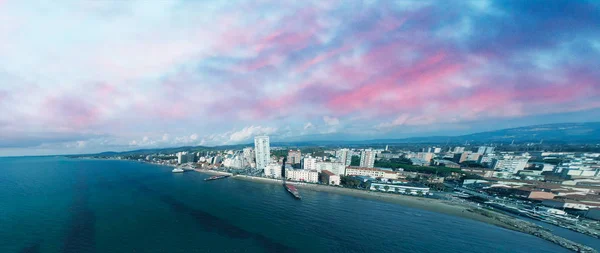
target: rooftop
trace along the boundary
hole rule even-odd
[[[330,176],[334,176],[335,174],[327,170],[322,170],[322,173],[326,174]]]

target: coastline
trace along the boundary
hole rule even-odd
[[[514,228],[492,218],[468,211],[471,207],[443,200],[426,198],[379,192],[370,191],[322,185],[310,184],[294,182],[288,182],[295,185],[299,189],[334,193],[339,194],[368,199],[381,201],[434,212],[467,218],[514,230]],[[281,184],[281,180],[236,175],[232,177],[237,179],[264,183]]]
[[[300,182],[288,182],[300,189],[333,193],[368,199],[381,201],[405,206],[469,219],[497,226],[503,228],[532,235],[551,242],[573,251],[578,252],[598,252],[592,248],[555,235],[543,228],[533,223],[515,218],[499,212],[483,208],[468,206],[464,204],[445,200],[427,198],[363,190],[304,183]],[[281,184],[282,180],[241,175],[236,175],[231,178],[262,183]]]

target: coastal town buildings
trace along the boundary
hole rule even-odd
[[[269,137],[267,136],[257,136],[254,138],[256,167],[256,168],[260,170],[265,168],[270,162],[270,144]]]
[[[346,148],[344,149],[340,149],[335,152],[336,159],[337,161],[342,163],[346,166],[348,166],[351,164],[351,160],[352,154],[350,150]]]
[[[309,156],[302,159],[302,168],[305,170],[317,170],[316,166],[317,160],[317,158]]]
[[[496,158],[492,159],[491,167],[492,169],[510,173],[515,174],[524,169],[529,159],[524,157],[506,157],[502,158]]]
[[[317,183],[319,179],[319,174],[316,170],[294,169],[286,169],[285,171],[285,175],[288,180],[299,181],[313,183]]]
[[[325,184],[332,185],[340,185],[340,177],[339,175],[327,170],[324,170],[319,173],[320,181]]]
[[[316,162],[315,167],[315,169],[319,172],[323,172],[321,171],[326,170],[331,172],[337,175],[344,175],[346,167],[343,163],[339,162]]]
[[[360,161],[360,166],[363,167],[368,168],[372,168],[374,167],[375,157],[375,151],[371,149],[366,149],[361,152]]]
[[[282,165],[278,163],[271,163],[264,167],[264,174],[266,177],[277,178],[281,178],[282,175],[281,174],[282,170],[281,169]]]
[[[287,162],[291,164],[297,164],[301,163],[301,151],[299,150],[289,150],[288,153],[287,158]]]
[[[346,169],[345,175],[363,176],[367,176],[373,178],[374,178],[397,179],[398,177],[397,173],[393,171],[385,170],[374,168],[357,167],[347,166]]]

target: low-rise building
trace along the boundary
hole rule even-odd
[[[401,193],[417,195],[418,194],[422,194],[424,195],[429,193],[430,189],[427,187],[418,185],[406,184],[397,184],[375,183],[371,183],[370,188],[368,189],[372,190]]]
[[[265,176],[273,178],[281,178],[281,172],[282,164],[276,163],[270,163],[264,167],[264,172]]]
[[[590,206],[584,203],[578,201],[563,199],[547,199],[549,200],[544,200],[543,199],[542,204],[546,206],[561,209],[566,209],[585,210],[589,210]]]
[[[325,184],[334,185],[339,185],[340,183],[340,176],[332,172],[327,170],[323,170],[319,175],[320,177],[320,181]]]
[[[459,168],[462,167],[458,164],[454,162],[448,160],[440,159],[434,159],[433,161],[433,165],[438,166],[442,166],[450,168]]]
[[[322,172],[323,170],[327,170],[337,175],[344,175],[346,167],[343,163],[339,162],[317,162],[315,166],[315,168],[318,172]]]
[[[285,173],[287,173],[285,175],[288,180],[297,181],[307,182],[312,183],[317,183],[319,178],[319,173],[315,170],[293,169],[286,169]]]
[[[521,187],[514,189],[514,190],[513,194],[520,197],[525,198],[540,200],[549,199],[554,199],[555,195],[554,193],[540,190],[540,189],[529,187]]]
[[[461,171],[470,173],[478,175],[482,177],[489,178],[493,176],[494,172],[493,170],[484,168],[474,168],[468,167],[466,168],[462,168]]]
[[[355,167],[349,166],[350,167],[346,167],[346,171],[345,175],[367,176],[374,178],[378,178],[378,177],[390,179],[397,179],[398,177],[397,173],[393,171],[381,170],[382,169],[372,168]]]

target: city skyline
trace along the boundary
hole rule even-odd
[[[455,135],[536,124],[589,121],[600,116],[600,75],[593,67],[600,65],[600,3],[591,1],[554,1],[547,3],[532,1],[465,1],[449,3],[422,1],[372,1],[361,3],[310,1],[298,3],[258,2],[112,1],[41,3],[35,7],[21,1],[0,1],[0,57],[4,60],[0,72],[0,156],[92,153],[178,146],[208,146],[251,143],[254,136],[269,135],[274,141],[323,139],[340,140],[360,140],[437,135]]]

